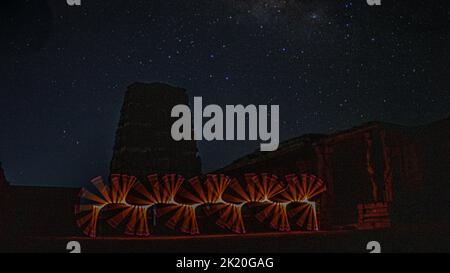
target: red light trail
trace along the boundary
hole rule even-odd
[[[203,179],[197,176],[190,179],[186,182],[182,176],[174,174],[165,175],[161,177],[155,174],[149,175],[146,184],[140,183],[135,177],[126,175],[111,175],[111,186],[106,185],[100,177],[93,179],[92,183],[96,189],[96,194],[85,189],[80,190],[80,203],[75,208],[78,225],[88,237],[97,237],[98,221],[104,218],[109,225],[117,229],[124,223],[124,233],[128,235],[145,236],[151,235],[149,219],[149,208],[155,211],[154,217],[168,216],[166,227],[179,230],[184,233],[193,235],[201,233],[197,220],[197,214],[200,207],[207,216],[218,215],[216,224],[223,228],[236,233],[246,233],[242,208],[247,205],[254,204],[261,210],[254,216],[262,223],[268,223],[273,230],[284,231],[291,231],[291,222],[295,222],[296,226],[309,230],[318,230],[316,202],[318,195],[327,190],[322,180],[313,175],[303,174],[299,176],[293,174],[285,176],[285,181],[280,181],[276,175],[250,173],[245,175],[243,181],[220,174],[209,174]]]

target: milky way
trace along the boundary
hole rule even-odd
[[[443,1],[384,1],[381,7],[369,7],[365,1],[292,1],[259,0],[239,1],[224,0],[216,1],[197,0],[193,1],[83,1],[82,7],[68,7],[64,1],[26,0],[8,0],[2,2],[0,25],[2,40],[1,44],[0,157],[11,181],[17,184],[82,185],[95,176],[107,174],[122,100],[126,86],[135,81],[159,81],[186,88],[190,96],[202,96],[206,104],[280,104],[280,135],[282,140],[307,133],[330,133],[374,120],[416,125],[446,117],[450,114],[449,69],[449,1]],[[199,142],[204,170],[214,170],[258,148],[259,142]]]

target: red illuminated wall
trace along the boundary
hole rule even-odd
[[[361,226],[361,219],[377,220],[367,216],[374,216],[372,207],[379,207],[378,223],[403,223],[423,221],[443,221],[448,214],[443,208],[448,206],[449,186],[448,181],[450,166],[450,118],[432,124],[413,128],[384,123],[369,123],[359,127],[329,135],[311,135],[292,139],[281,144],[278,151],[270,153],[257,152],[235,161],[222,170],[226,173],[237,175],[244,172],[270,172],[281,176],[293,172],[315,174],[325,182],[328,191],[321,196],[321,226],[332,228],[336,225],[360,224],[360,226],[368,227],[367,222]]]

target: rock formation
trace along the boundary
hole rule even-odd
[[[118,128],[116,134],[116,140],[111,163],[111,173],[116,173],[132,175],[142,179],[147,175],[153,173],[175,173],[190,176],[200,173],[201,169],[195,141],[176,141],[172,139],[170,131],[175,118],[171,118],[171,111],[174,106],[180,104],[188,104],[188,97],[184,89],[174,87],[160,83],[145,84],[141,83],[134,83],[128,87],[123,104]]]

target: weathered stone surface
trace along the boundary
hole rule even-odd
[[[9,185],[6,179],[6,177],[3,170],[1,162],[0,163],[0,236],[1,238],[4,232],[6,221],[6,198],[7,194],[8,186]]]
[[[280,148],[276,152],[266,153],[256,152],[235,161],[221,170],[227,174],[236,175],[248,172],[264,172],[273,173],[281,177],[291,173],[307,173],[315,175],[324,180],[328,191],[321,198],[320,211],[322,226],[356,225],[358,221],[358,206],[381,202],[391,211],[388,216],[379,219],[380,224],[373,224],[372,227],[386,227],[386,222],[392,220],[392,224],[401,223],[414,223],[428,221],[446,222],[449,214],[444,210],[449,207],[448,201],[449,191],[448,177],[450,177],[450,118],[424,126],[408,127],[378,122],[372,122],[344,131],[329,135],[308,135],[292,139],[280,144]]]

